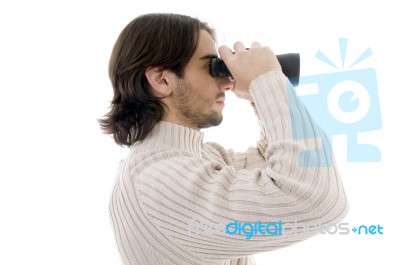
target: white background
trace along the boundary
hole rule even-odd
[[[31,265],[64,264],[119,264],[119,258],[108,215],[108,203],[117,164],[127,153],[129,149],[117,147],[110,137],[102,134],[96,120],[106,112],[113,93],[107,75],[107,66],[111,50],[119,33],[127,23],[139,14],[151,12],[170,12],[187,14],[206,21],[217,30],[220,43],[232,46],[235,41],[241,40],[247,45],[256,40],[271,47],[276,53],[295,52],[302,53],[302,75],[334,72],[338,71],[313,58],[319,48],[333,61],[340,64],[338,38],[349,38],[348,49],[349,59],[354,58],[370,46],[374,55],[358,65],[358,69],[376,68],[383,124],[383,130],[361,134],[359,140],[378,146],[382,152],[382,160],[378,163],[346,163],[346,135],[335,137],[333,144],[351,206],[349,214],[345,220],[351,226],[379,224],[384,227],[384,235],[322,235],[287,248],[256,255],[259,264],[399,264],[398,246],[399,224],[398,156],[399,134],[398,121],[400,100],[399,93],[399,20],[394,1],[210,1],[141,1],[99,0],[31,1],[1,0],[0,5],[0,264],[27,264]],[[239,151],[254,143],[258,136],[257,125],[249,105],[228,94],[223,124],[217,128],[205,130],[207,140],[217,141]]]

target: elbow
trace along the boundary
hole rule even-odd
[[[349,203],[344,189],[339,177],[334,179],[337,181],[330,181],[329,185],[325,188],[323,192],[318,195],[315,199],[314,207],[311,209],[314,214],[314,222],[316,222],[322,226],[328,226],[332,225],[337,224],[343,220],[347,216],[349,209]]]

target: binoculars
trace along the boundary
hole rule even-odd
[[[289,80],[293,86],[297,86],[299,84],[300,66],[300,55],[297,53],[288,53],[286,54],[281,54],[276,56],[281,66],[283,74],[288,77]],[[210,72],[211,76],[216,77],[226,77],[233,78],[233,77],[229,70],[223,61],[219,58],[212,58],[211,61]]]

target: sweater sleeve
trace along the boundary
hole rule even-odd
[[[253,148],[246,154],[238,154],[239,158],[228,152],[214,146],[208,147],[216,152],[208,152],[216,159],[194,156],[180,150],[162,150],[145,163],[150,166],[137,168],[132,171],[135,176],[135,188],[143,211],[150,221],[152,231],[160,241],[175,247],[174,251],[189,254],[194,258],[213,264],[229,259],[233,259],[287,246],[310,237],[343,219],[346,214],[348,206],[342,183],[329,146],[322,132],[313,121],[281,73],[270,72],[252,81],[250,90],[259,116],[262,135],[258,148]]]
[[[308,165],[314,164],[325,165],[332,163],[333,156],[329,142],[324,133],[312,120],[310,115],[293,90],[293,86],[282,73],[270,73],[263,78],[259,78],[251,84],[251,93],[255,100],[251,104],[258,119],[260,130],[260,136],[255,147],[251,146],[244,152],[236,152],[232,149],[227,150],[217,143],[213,142],[209,143],[212,147],[220,152],[228,164],[232,164],[237,170],[242,169],[254,169],[255,165],[259,168],[264,162],[264,166],[268,166],[268,156],[267,151],[269,141],[276,143],[272,138],[271,129],[275,130],[290,129],[292,134],[291,137],[295,140],[302,140],[314,138],[314,141],[308,141],[308,149],[305,149],[299,156],[300,163],[304,163],[304,155],[310,156],[307,161]],[[284,118],[278,123],[280,127],[268,127],[271,123],[271,118]],[[273,91],[275,87],[280,87],[283,94],[276,94],[277,91]],[[265,115],[275,115],[275,117],[269,117]],[[287,86],[285,90],[281,88]],[[309,144],[314,144],[313,148]],[[319,158],[319,162],[314,160]],[[262,89],[260,94],[259,88]]]

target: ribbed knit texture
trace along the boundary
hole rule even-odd
[[[251,83],[250,92],[254,99],[254,107],[260,123],[260,138],[255,147],[249,147],[246,152],[236,153],[215,143],[203,143],[203,132],[163,121],[158,123],[146,139],[133,145],[127,158],[121,162],[110,202],[110,216],[122,262],[126,265],[158,265],[165,264],[190,265],[256,265],[251,255],[288,246],[317,234],[319,230],[342,220],[346,214],[348,205],[339,174],[334,161],[330,166],[307,166],[307,156],[299,163],[300,152],[318,147],[323,147],[318,127],[312,120],[299,100],[289,100],[288,94],[293,88],[287,86],[287,78],[280,72],[270,72],[259,77]],[[294,230],[287,227],[284,235],[255,235],[247,241],[245,235],[212,232],[189,230],[192,221],[204,224],[227,224],[236,220],[242,222],[272,222],[295,223],[319,228],[306,230],[301,228]],[[314,137],[302,139],[293,136],[296,131],[293,124],[309,124],[315,133]],[[315,154],[312,159],[325,159],[330,156],[330,147]]]

